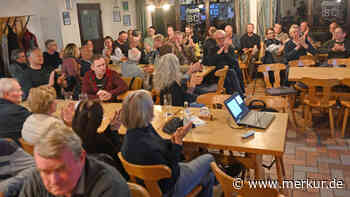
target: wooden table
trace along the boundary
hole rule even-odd
[[[234,129],[229,126],[228,122],[231,121],[231,117],[227,111],[223,110],[212,110],[214,117],[214,121],[207,120],[205,125],[192,129],[188,135],[184,139],[184,145],[195,145],[201,147],[224,150],[236,151],[250,153],[257,156],[255,172],[258,178],[264,178],[263,172],[264,172],[261,166],[262,156],[264,154],[274,155],[276,159],[277,173],[279,180],[282,181],[282,179],[285,175],[284,165],[282,159],[285,148],[288,114],[282,113],[275,113],[276,117],[267,130],[253,129],[257,131],[254,137],[243,139],[240,136],[250,129]],[[171,136],[163,132],[162,129],[166,121],[164,109],[162,106],[156,105],[154,107],[154,117],[152,124],[159,134],[165,139],[169,139]],[[99,132],[103,132],[107,127],[115,112],[121,109],[121,103],[103,103],[104,113],[104,117]],[[58,100],[57,112],[53,115],[59,116],[61,110],[67,103],[66,101]],[[182,107],[169,107],[169,110],[178,116],[182,116]],[[195,115],[199,114],[199,108],[191,108],[191,112]],[[118,133],[123,135],[126,133],[126,129],[122,126]]]
[[[350,77],[350,69],[348,68],[344,68],[324,67],[291,67],[289,68],[289,72],[288,79],[291,81],[298,81],[302,79],[303,78],[326,79],[335,79],[342,80]]]

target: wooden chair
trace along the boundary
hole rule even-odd
[[[142,78],[138,77],[121,77],[123,80],[127,85],[129,90],[137,90],[142,89],[143,83],[143,82]],[[132,85],[131,83],[132,81]]]
[[[259,65],[263,64],[262,59],[265,55],[266,47],[264,41],[261,41],[260,43],[260,47],[257,61],[254,62],[255,65]]]
[[[251,80],[248,73],[248,65],[247,63],[243,63],[240,59],[238,62],[239,62],[239,66],[242,72],[244,84],[247,85]]]
[[[136,183],[136,177],[143,180],[147,190],[152,197],[163,197],[162,192],[158,184],[158,181],[162,179],[169,178],[171,177],[171,169],[168,167],[164,165],[138,165],[127,162],[123,157],[121,153],[119,151],[118,156],[124,168],[129,175],[130,177],[130,181],[134,183]],[[197,195],[201,192],[202,188],[202,186],[198,186],[192,190],[191,193],[186,196],[187,197],[193,197]]]
[[[311,54],[307,54],[309,55],[301,56],[300,55],[299,60],[312,60],[316,62],[317,58]]]
[[[287,99],[284,98],[279,96],[254,96],[246,99],[246,103],[248,106],[250,102],[254,100],[260,100],[265,102],[267,108],[272,108],[277,110],[278,112],[285,113],[288,111],[288,103]]]
[[[236,194],[241,197],[254,197],[258,196],[269,197],[276,197],[280,196],[277,190],[273,189],[259,189],[261,188],[250,189],[249,185],[247,182],[243,182],[241,186],[242,186],[241,189],[236,189],[236,188],[232,186],[235,180],[234,178],[229,176],[222,171],[217,165],[214,161],[211,164],[211,168],[214,173],[224,192],[224,197],[229,197],[236,196]]]
[[[219,77],[219,81],[218,81],[216,93],[219,94],[221,94],[225,92],[224,83],[227,73],[228,69],[228,66],[224,66],[224,68],[220,69],[215,72],[215,76],[218,77]]]
[[[150,195],[145,188],[140,185],[133,183],[127,182],[129,183],[127,183],[132,197],[151,197]]]
[[[228,99],[231,95],[224,94],[208,93],[207,94],[203,94],[197,97],[196,103],[203,104],[209,107],[214,109],[218,108],[218,105],[224,105],[224,101]]]
[[[350,68],[350,58],[333,58],[335,59],[330,59],[328,60],[328,64],[331,65],[335,66],[344,65],[349,68]]]
[[[23,149],[24,150],[28,153],[32,155],[33,155],[34,147],[34,146],[25,141],[23,138],[19,138],[19,141]]]
[[[297,60],[289,61],[289,63],[288,63],[290,67],[308,67],[313,66],[317,63],[314,60],[310,59],[301,59]]]
[[[266,85],[266,88],[270,88],[274,87],[275,88],[279,88],[280,86],[280,80],[281,82],[280,75],[280,71],[285,70],[286,70],[286,66],[283,64],[278,63],[276,64],[264,64],[259,66],[258,68],[258,72],[262,72],[264,76],[264,81]],[[274,74],[274,80],[275,78],[274,84],[271,84],[269,77],[269,71],[272,71]]]
[[[345,98],[340,98],[341,105],[343,106],[345,110],[344,111],[344,118],[342,128],[342,132],[341,134],[343,138],[345,135],[345,131],[347,127],[348,116],[349,112],[350,104],[350,100]],[[349,87],[350,87],[350,79],[345,79],[341,81],[341,84],[345,85]]]
[[[334,129],[334,120],[333,115],[332,108],[336,103],[336,99],[331,97],[331,88],[335,86],[340,84],[341,83],[337,80],[320,79],[302,78],[301,82],[308,86],[308,92],[303,101],[306,107],[304,116],[305,122],[303,128],[305,132],[306,124],[308,121],[312,122],[312,108],[319,108],[328,109],[329,113],[329,119],[331,131],[331,136],[333,137],[335,136]],[[323,88],[321,92],[316,89],[320,87],[321,88]]]

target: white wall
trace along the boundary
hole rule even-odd
[[[101,16],[102,20],[103,32],[103,36],[111,36],[115,39],[120,31],[131,29],[129,28],[135,29],[137,24],[136,23],[136,15],[135,0],[122,0],[124,1],[128,1],[129,5],[129,11],[123,11],[122,5],[122,1],[110,0],[73,0],[73,10],[66,10],[63,3],[58,5],[59,14],[61,18],[60,25],[61,23],[63,45],[65,45],[72,42],[80,45],[81,41],[80,38],[80,34],[78,21],[77,6],[78,3],[99,3],[102,11]],[[119,6],[121,13],[121,22],[112,22],[112,12],[114,6]],[[69,11],[71,19],[71,25],[63,25],[62,14],[63,11]],[[122,22],[124,14],[131,14],[131,26],[124,26]]]
[[[57,41],[59,49],[61,49],[67,44],[73,42],[80,46],[80,35],[77,11],[77,3],[99,3],[102,11],[102,15],[103,37],[108,35],[116,38],[120,30],[127,30],[131,28],[136,28],[136,17],[135,0],[71,0],[74,7],[70,10],[66,10],[65,7],[64,0],[0,0],[0,17],[33,15],[28,25],[28,29],[36,35],[39,43],[40,48],[44,49],[44,42],[48,39],[54,39]],[[124,26],[122,22],[112,23],[112,16],[113,6],[117,4],[120,8],[121,12],[121,20],[124,14],[131,14],[131,26]],[[71,25],[63,25],[62,11],[70,11]],[[122,1],[128,1],[129,5],[129,11],[123,11],[122,5]]]
[[[258,12],[258,1],[261,1],[259,0],[250,0],[250,6],[249,4],[250,10],[249,9],[250,16],[250,20],[249,22],[253,24],[254,24],[254,31],[256,34],[257,30],[257,20],[258,14],[257,16]]]

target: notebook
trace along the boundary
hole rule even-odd
[[[230,113],[233,118],[238,125],[242,125],[256,128],[260,128],[264,129],[268,128],[268,127],[274,119],[275,117],[276,116],[268,112],[262,112],[249,110],[249,109],[246,105],[243,99],[239,94],[240,93],[234,93],[231,97],[224,101],[225,105],[225,106]]]

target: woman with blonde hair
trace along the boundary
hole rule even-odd
[[[79,49],[76,44],[72,43],[70,43],[65,47],[63,57],[64,58],[62,64],[62,74],[64,74],[66,78],[67,82],[67,88],[65,88],[66,93],[67,92],[71,92],[73,93],[73,97],[74,99],[78,99],[78,95],[80,94],[81,85],[80,74],[80,65],[78,62],[78,58],[80,57],[80,53]]]
[[[177,129],[175,133],[172,135],[170,140],[163,139],[152,126],[152,122],[154,115],[152,98],[149,92],[144,90],[138,90],[128,95],[123,102],[121,113],[121,121],[127,129],[121,149],[121,152],[126,161],[139,165],[165,165],[171,169],[171,177],[160,180],[158,183],[164,196],[175,196],[173,197],[185,196],[191,192],[197,185],[202,185],[203,189],[198,196],[205,197],[212,197],[212,190],[215,179],[210,167],[210,163],[214,161],[214,157],[209,154],[202,155],[189,162],[181,162],[181,156],[183,140],[192,125],[192,121],[183,127]]]
[[[26,120],[23,125],[22,131],[22,138],[27,142],[33,145],[35,145],[41,135],[48,127],[51,123],[56,122],[60,122],[62,121],[51,115],[56,111],[57,102],[55,101],[56,97],[56,92],[54,88],[47,85],[43,85],[35,88],[31,88],[28,96],[27,103],[29,108],[33,114],[29,116]]]

